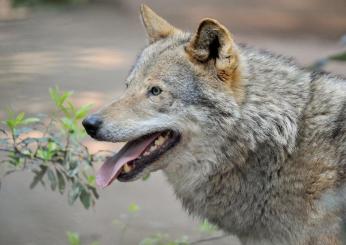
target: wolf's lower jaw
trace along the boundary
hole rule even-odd
[[[180,140],[180,134],[176,131],[171,130],[167,130],[162,132],[157,133],[157,137],[151,142],[139,156],[139,157],[131,161],[126,163],[122,168],[117,178],[120,181],[124,182],[128,181],[135,180],[138,175],[148,166],[156,161],[164,154],[169,150],[175,146]],[[139,140],[144,137],[145,139],[145,135],[134,141]]]

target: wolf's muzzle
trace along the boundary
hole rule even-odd
[[[86,131],[91,137],[95,137],[96,136],[98,131],[103,123],[103,121],[101,117],[95,114],[89,116],[82,121],[82,123]]]

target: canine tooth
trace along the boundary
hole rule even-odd
[[[164,137],[160,136],[159,137],[155,142],[155,145],[158,146],[162,145],[164,143],[165,139]]]
[[[157,147],[155,146],[151,146],[150,149],[150,151],[152,151],[156,150]]]
[[[127,162],[123,167],[124,172],[127,173],[131,171],[132,170],[132,166],[130,166]]]
[[[151,155],[150,154],[150,153],[146,151],[147,152],[144,152],[143,156]]]

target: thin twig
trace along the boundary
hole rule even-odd
[[[213,237],[202,239],[197,240],[190,243],[190,245],[203,243],[206,242],[218,240],[225,238],[231,235],[227,234],[224,234],[222,235]]]
[[[12,129],[11,131],[11,135],[13,142],[13,146],[14,152],[20,152],[17,146],[16,138],[15,134],[15,130],[14,132],[15,129]]]
[[[26,146],[30,144],[31,143],[33,142],[27,142],[31,140],[34,142],[39,143],[39,139],[38,138],[28,137],[26,138],[25,138],[17,143],[17,145],[25,144],[24,145]]]
[[[0,151],[9,152],[13,152],[13,149],[9,150],[11,149],[8,149],[0,148]]]
[[[46,126],[42,136],[42,138],[45,138],[47,135],[52,124],[55,119],[54,118],[54,112],[52,116],[53,117],[51,117],[47,126]],[[42,148],[42,142],[38,141],[37,144],[38,144],[36,149],[34,153],[34,155],[36,155],[38,150]]]
[[[64,153],[64,164],[68,163],[67,162],[67,157],[70,144],[70,135],[71,134],[67,133],[66,142]]]
[[[7,136],[8,135],[6,131],[5,130],[0,128],[0,132]]]

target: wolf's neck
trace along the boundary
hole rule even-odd
[[[286,161],[287,155],[287,151],[282,147],[273,145],[267,142],[257,146],[255,150],[248,150],[237,156],[244,160],[244,162],[224,156],[224,159],[214,164],[219,164],[218,168],[208,173],[206,166],[212,166],[211,157],[204,163],[202,159],[198,164],[204,170],[200,171],[193,167],[174,172],[165,171],[169,182],[171,183],[177,196],[181,201],[184,207],[189,213],[202,218],[206,218],[211,222],[221,227],[226,231],[239,236],[249,236],[249,231],[254,239],[270,239],[274,236],[277,238],[284,239],[293,235],[286,233],[288,227],[294,222],[293,211],[302,208],[290,203],[288,208],[286,202],[290,200],[289,194],[286,198],[278,199],[279,189],[286,191],[280,183],[280,176],[285,170],[283,166]],[[285,224],[280,223],[280,217],[276,217],[281,210],[286,215]],[[302,205],[305,200],[297,200],[296,203]],[[287,185],[287,191],[292,190]],[[191,162],[191,165],[197,164]],[[293,196],[298,193],[292,193]]]
[[[210,146],[205,145],[205,153],[201,153],[203,149],[194,154],[197,147],[186,148],[186,152],[192,152],[182,160],[185,164],[177,164],[174,169],[165,170],[168,180],[173,186],[177,196],[189,212],[207,219],[232,233],[242,236],[249,232],[258,238],[265,239],[273,237],[287,237],[285,233],[290,225],[290,218],[294,219],[293,213],[301,209],[305,201],[298,199],[299,186],[292,192],[290,188],[297,173],[286,168],[289,163],[287,157],[293,154],[297,142],[299,122],[309,97],[309,76],[304,72],[282,61],[282,66],[278,67],[271,63],[256,59],[243,50],[242,55],[248,68],[248,72],[245,76],[245,85],[246,99],[239,109],[239,119],[235,125],[231,122],[222,125],[219,130],[217,125],[213,136],[199,140],[200,144],[211,142],[213,149],[209,150]],[[280,210],[285,216],[285,224],[280,223]],[[292,177],[287,183],[279,175]],[[214,121],[227,122],[227,118],[223,117]],[[281,193],[285,193],[284,197],[277,198]]]
[[[256,106],[249,104],[243,106],[242,117],[238,124],[228,132],[215,132],[215,136],[225,135],[217,140],[207,139],[201,139],[200,142],[213,142],[213,151],[208,151],[209,146],[204,153],[194,154],[195,146],[187,146],[186,152],[191,152],[190,156],[180,159],[186,163],[175,165],[175,169],[169,169],[165,170],[168,180],[172,185],[177,196],[181,200],[184,207],[190,213],[207,219],[211,222],[218,225],[227,231],[241,236],[250,231],[256,236],[265,239],[269,238],[275,233],[277,237],[286,237],[288,234],[279,234],[287,229],[279,223],[275,224],[267,222],[277,210],[273,207],[275,196],[283,188],[279,180],[280,176],[284,170],[288,155],[292,153],[295,146],[298,128],[298,114],[291,110],[285,110],[274,113],[263,105]],[[286,216],[291,214],[285,208],[286,204],[282,202],[283,211],[287,211]],[[294,210],[300,207],[290,207]],[[288,199],[280,199],[286,202]]]

